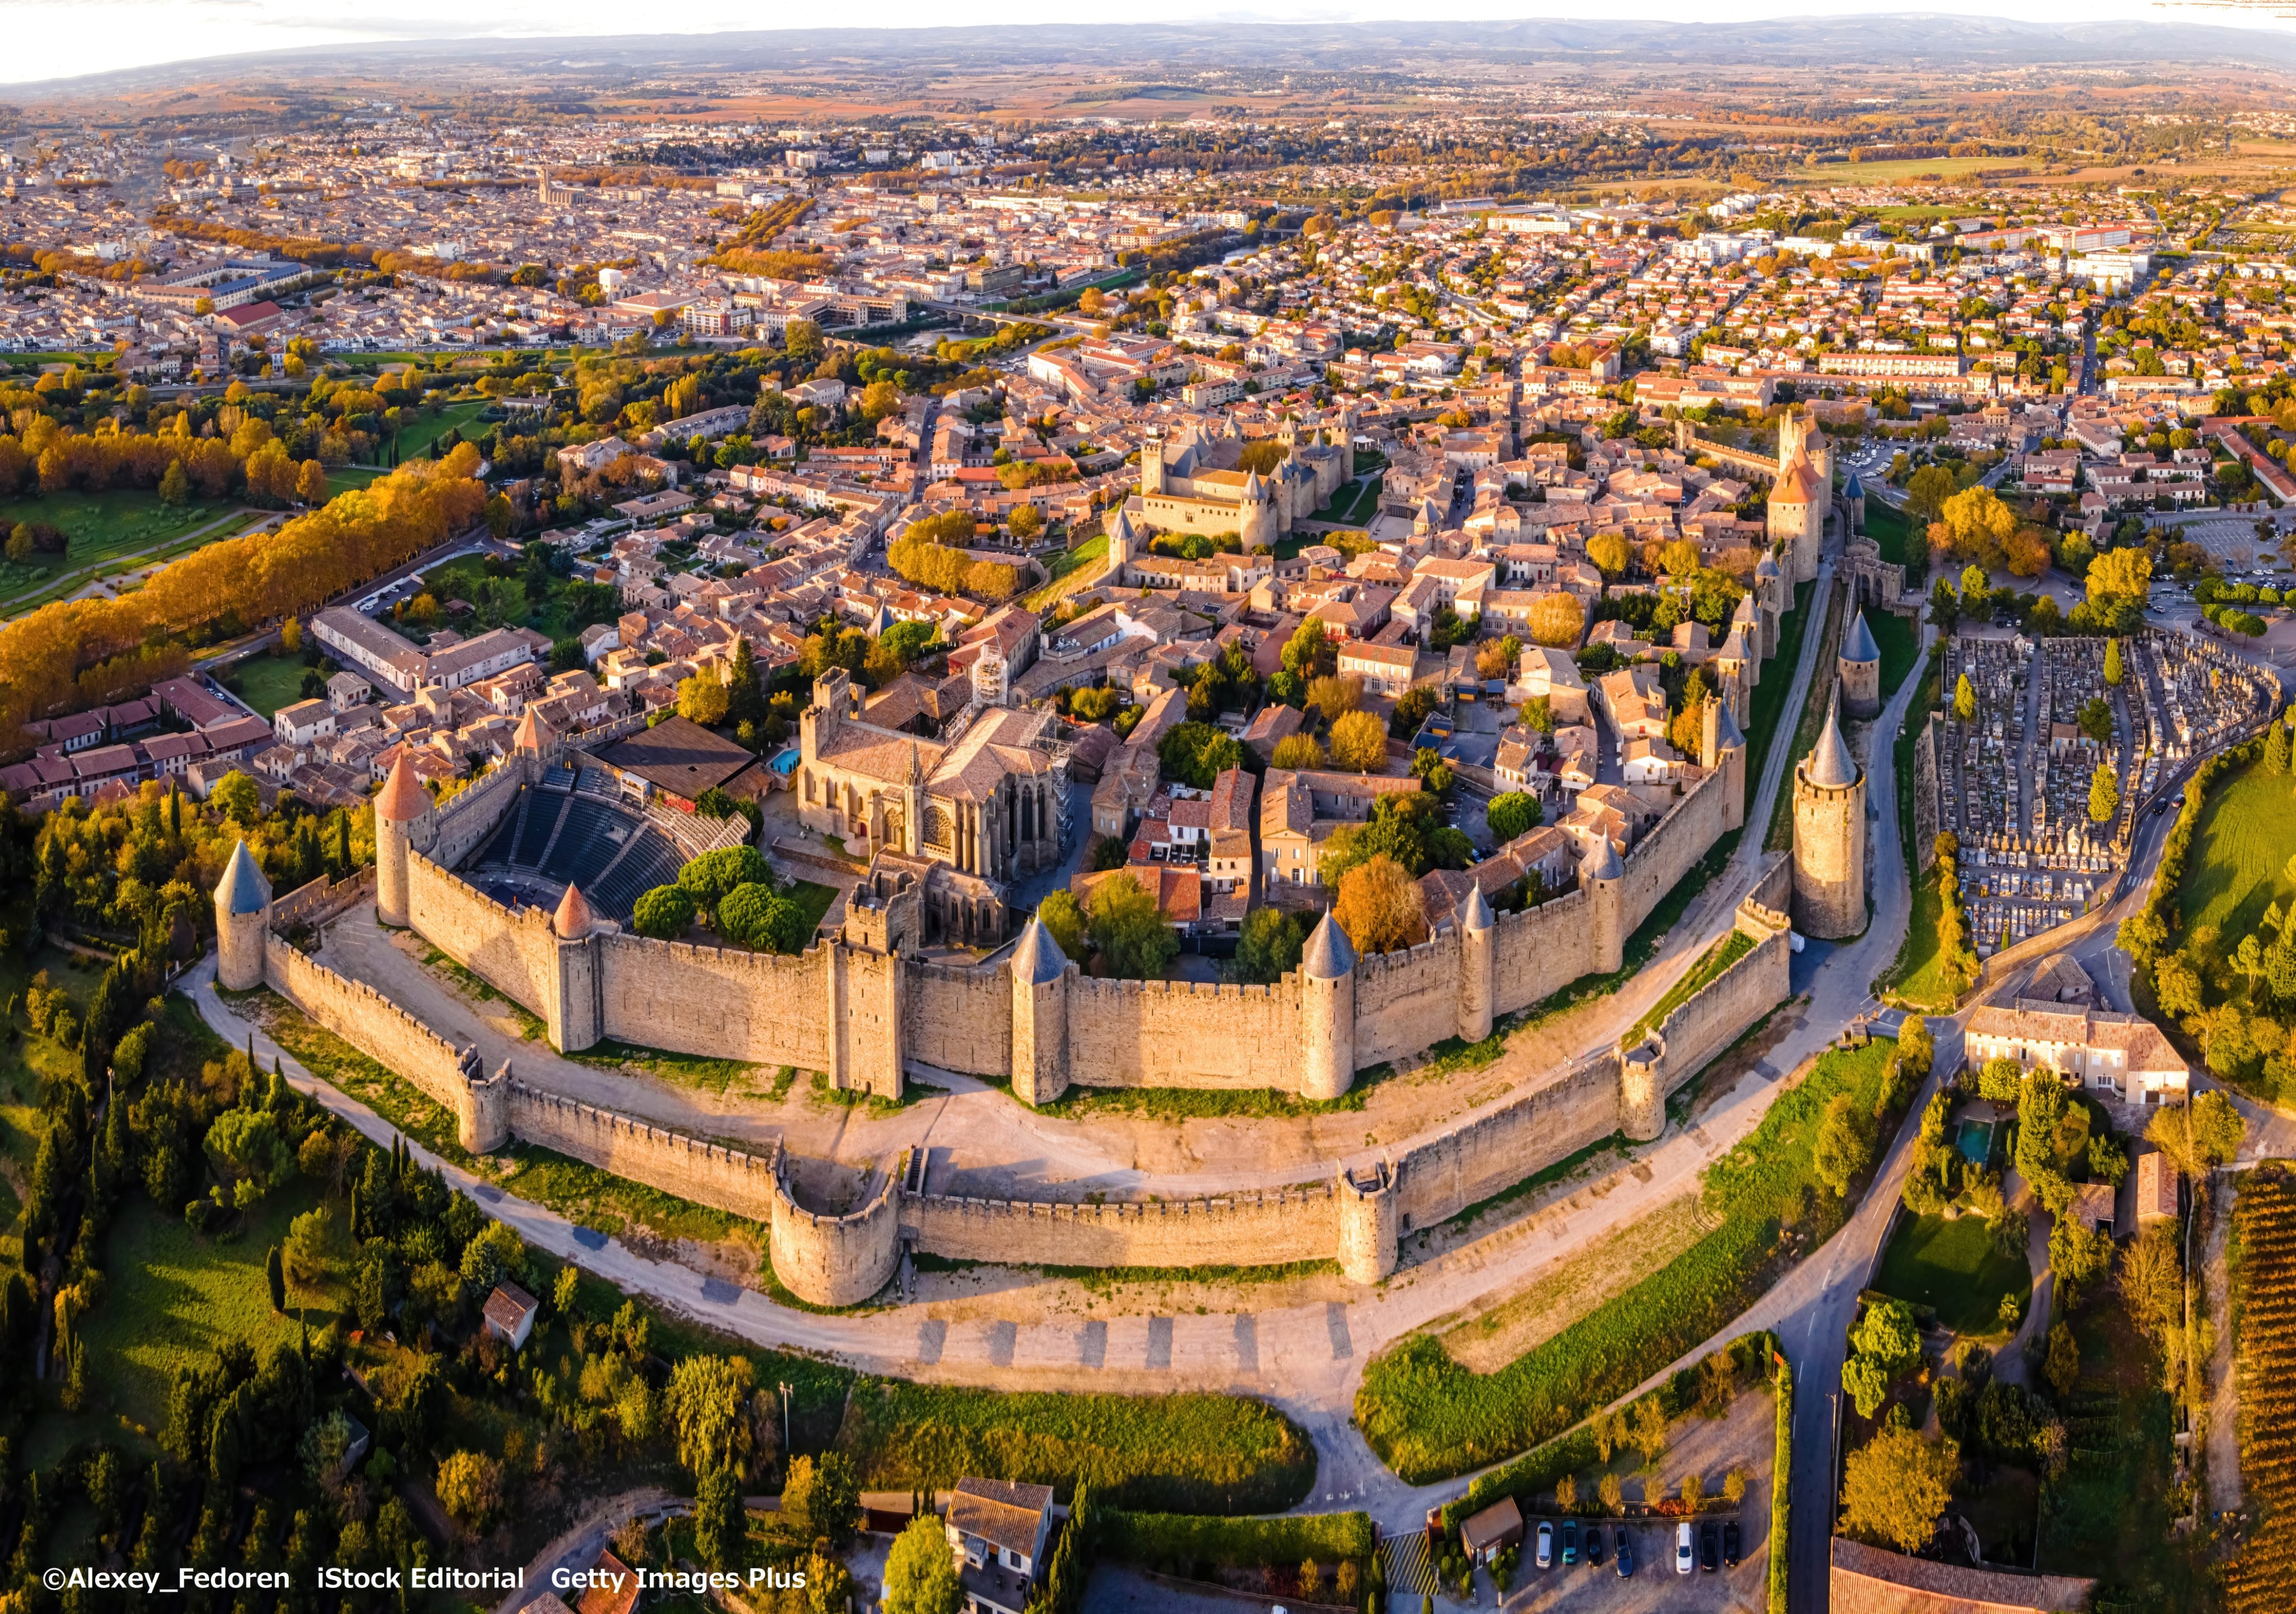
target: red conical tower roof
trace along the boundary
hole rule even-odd
[[[578,939],[587,935],[596,923],[594,914],[575,884],[569,884],[554,915],[554,928],[557,935],[566,939]]]
[[[375,810],[378,819],[401,823],[414,821],[431,807],[430,799],[408,762],[406,753],[402,750],[376,800]]]

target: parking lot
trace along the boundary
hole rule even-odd
[[[1664,1520],[1626,1527],[1634,1547],[1635,1572],[1623,1580],[1616,1574],[1614,1541],[1620,1527],[1606,1528],[1603,1564],[1538,1570],[1528,1544],[1515,1585],[1501,1605],[1510,1614],[1530,1610],[1669,1611],[1756,1610],[1767,1606],[1766,1557],[1759,1545],[1767,1532],[1767,1513],[1757,1515],[1741,1514],[1744,1555],[1736,1569],[1681,1576],[1674,1571],[1674,1524]]]

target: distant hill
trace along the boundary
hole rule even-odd
[[[2114,20],[2062,26],[1953,14],[1909,12],[1710,24],[1543,19],[1496,22],[1382,21],[1341,24],[1112,24],[881,29],[798,29],[693,35],[486,39],[472,37],[315,47],[199,61],[6,87],[0,96],[20,102],[221,84],[258,74],[275,90],[283,78],[405,78],[439,86],[499,82],[505,73],[607,87],[670,72],[754,73],[837,63],[854,72],[978,71],[1060,63],[1106,69],[1141,68],[1152,83],[1181,69],[1409,72],[1469,64],[1585,63],[1660,68],[1853,65],[1947,69],[2013,66],[2296,69],[2296,33],[2188,23]]]

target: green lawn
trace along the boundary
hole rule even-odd
[[[1868,612],[1865,619],[1881,653],[1880,690],[1885,704],[1917,664],[1920,657],[1920,631],[1917,620],[1886,611]],[[1909,723],[1921,714],[1909,714]]]
[[[438,414],[403,427],[398,436],[398,452],[401,463],[426,455],[437,439],[456,427],[469,428],[487,405],[483,399],[446,405]]]
[[[176,1366],[207,1362],[220,1341],[234,1338],[249,1340],[260,1353],[275,1341],[297,1337],[295,1319],[272,1312],[265,1273],[267,1251],[284,1241],[289,1222],[320,1200],[317,1186],[300,1177],[253,1210],[239,1234],[226,1241],[195,1234],[179,1215],[165,1215],[140,1193],[127,1197],[114,1218],[106,1255],[107,1294],[84,1323],[86,1342],[108,1366],[105,1388],[115,1411],[154,1431],[164,1421],[169,1385]],[[340,1299],[331,1287],[307,1293],[290,1286],[290,1306],[312,1305],[314,1328],[331,1319]]]
[[[1031,611],[1043,612],[1065,595],[1081,586],[1084,577],[1096,574],[1098,564],[1105,561],[1109,547],[1105,533],[1095,535],[1046,563],[1049,580],[1025,598],[1023,604]]]
[[[1897,958],[1881,979],[1893,997],[1916,1007],[1950,1012],[1959,995],[1948,989],[1940,971],[1944,962],[1937,930],[1943,914],[1943,898],[1933,873],[1915,886],[1907,932]],[[1902,849],[1907,871],[1919,868],[1915,842],[1915,753],[1918,738],[1939,694],[1939,678],[1935,661],[1926,664],[1922,689],[1918,690],[1895,743],[1894,763]]]
[[[799,879],[791,882],[786,892],[790,899],[795,902],[805,914],[808,938],[816,930],[837,895],[836,888]]]
[[[1993,1332],[2003,1295],[2030,1290],[2032,1276],[2025,1257],[2004,1258],[1996,1249],[1981,1217],[1964,1216],[1950,1221],[1939,1217],[1910,1217],[1902,1223],[1885,1252],[1874,1288],[1913,1304],[1935,1307],[1941,1324],[1958,1332]]]
[[[111,489],[94,493],[68,493],[0,501],[0,527],[11,530],[18,523],[45,523],[62,529],[68,537],[63,554],[37,553],[24,564],[0,561],[0,606],[32,605],[60,577],[74,573],[73,587],[94,578],[76,574],[115,559],[168,550],[199,529],[216,524],[199,542],[237,534],[242,526],[222,520],[234,507],[230,500],[209,501],[176,508],[161,504],[156,493],[129,489]]]
[[[1875,541],[1882,561],[1908,566],[1908,584],[1918,582],[1911,574],[1911,561],[1923,556],[1912,547],[1913,533],[1909,519],[1900,511],[1874,496],[1869,487],[1866,505],[1865,531]]]
[[[1669,1014],[1753,949],[1754,942],[1744,931],[1734,929],[1715,943],[1690,971],[1686,971],[1637,1022],[1620,1045],[1630,1048],[1639,1042],[1644,1033],[1662,1024]]]
[[[236,664],[224,682],[263,717],[270,719],[280,708],[303,699],[301,683],[307,669],[299,655],[257,654]]]
[[[1383,480],[1383,475],[1374,474],[1344,486],[1328,506],[1316,512],[1312,519],[1342,525],[1361,526],[1376,512]]]
[[[2296,853],[2296,801],[2288,775],[2273,775],[2259,762],[2235,772],[2211,792],[2201,812],[2178,897],[2187,935],[2200,925],[2215,926],[2229,942],[2258,930],[2266,906],[2277,900],[2284,910],[2296,897],[2296,873],[2290,868]]]

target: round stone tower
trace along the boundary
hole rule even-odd
[[[248,990],[265,984],[265,950],[272,889],[242,840],[237,843],[215,892],[218,943],[217,981],[231,990]]]
[[[1456,925],[1461,950],[1458,977],[1457,1035],[1464,1043],[1480,1043],[1491,1035],[1494,1015],[1496,932],[1493,914],[1479,885],[1471,888],[1456,912]]]
[[[432,801],[402,752],[374,803],[377,872],[377,916],[383,924],[404,928],[410,924],[409,856],[414,837],[430,822],[435,809]]]
[[[1337,1258],[1344,1275],[1354,1282],[1374,1284],[1391,1274],[1397,1264],[1398,1215],[1396,1172],[1384,1159],[1369,1167],[1341,1171],[1336,1184],[1338,1219]]]
[[[1592,968],[1596,972],[1612,971],[1621,966],[1627,930],[1623,922],[1623,865],[1613,843],[1606,834],[1599,837],[1599,846],[1582,858],[1579,869],[1580,886],[1588,892],[1595,952]]]
[[[1853,717],[1868,721],[1881,712],[1880,674],[1880,652],[1860,608],[1843,642],[1838,660],[1843,709]]]
[[[1653,1141],[1661,1135],[1666,1126],[1664,1071],[1665,1048],[1663,1038],[1654,1030],[1635,1047],[1620,1051],[1620,1129],[1629,1138],[1638,1142]]]
[[[1866,779],[1839,733],[1837,692],[1814,752],[1797,766],[1794,781],[1792,917],[1795,929],[1818,939],[1857,936],[1866,927]]]
[[[1300,1095],[1308,1100],[1331,1100],[1341,1096],[1350,1086],[1355,1066],[1355,951],[1343,930],[1327,910],[1307,944],[1298,971],[1302,1059]]]

